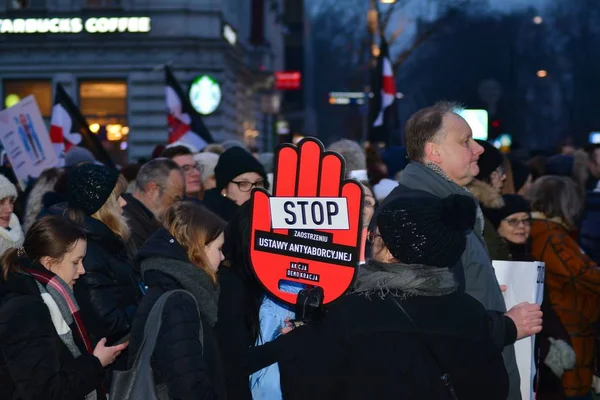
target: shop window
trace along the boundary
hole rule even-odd
[[[127,138],[129,131],[127,116],[127,83],[124,81],[82,81],[79,85],[79,105],[82,113],[90,126],[90,130],[94,133],[98,135],[110,154],[114,162],[121,164],[125,163],[127,159]]]
[[[52,109],[52,85],[50,80],[3,80],[3,97],[2,108],[7,108],[12,106],[26,97],[30,95],[34,95],[42,116],[48,120],[50,117]]]
[[[121,6],[121,0],[85,0],[85,7],[90,8],[94,8],[113,7],[117,7]]]

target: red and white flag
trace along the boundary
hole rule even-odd
[[[169,129],[168,143],[181,142],[191,145],[200,151],[209,143],[213,142],[212,136],[206,127],[202,119],[202,116],[194,110],[188,98],[185,94],[171,70],[168,66],[165,66],[166,96],[166,102],[168,113],[168,131]]]
[[[377,66],[374,72],[372,83],[373,98],[370,103],[371,126],[369,132],[369,141],[375,143],[381,142],[388,143],[392,140],[393,131],[398,128],[398,122],[396,106],[396,85],[387,42],[382,38]]]
[[[87,122],[81,113],[79,109],[74,103],[61,84],[56,85],[56,91],[52,110],[50,132],[50,138],[59,159],[58,166],[60,167],[64,166],[65,159],[65,155],[72,147],[80,145],[91,151],[94,155],[96,160],[111,168],[115,168],[114,164],[98,137],[90,131]]]

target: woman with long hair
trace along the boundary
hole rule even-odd
[[[81,307],[83,320],[89,330],[92,342],[96,343],[101,337],[107,337],[109,343],[114,343],[123,339],[129,334],[134,314],[142,294],[142,286],[127,255],[125,243],[129,235],[129,229],[122,213],[122,206],[126,203],[120,198],[126,186],[126,181],[119,177],[118,173],[103,166],[92,164],[81,164],[70,172],[67,191],[68,205],[67,215],[73,220],[84,227],[88,240],[88,248],[83,264],[87,272],[74,287],[75,295]],[[126,357],[122,357],[117,367],[125,367]]]
[[[562,381],[567,399],[592,399],[593,366],[596,356],[596,325],[600,318],[600,267],[583,252],[573,237],[583,206],[580,189],[574,181],[567,177],[553,176],[545,176],[535,181],[528,196],[531,201],[532,215],[531,237],[532,241],[532,253],[535,259],[544,262],[546,274],[545,289],[551,306],[568,332],[575,352],[575,368],[564,372]]]
[[[2,259],[2,275],[6,282],[0,289],[0,399],[59,400],[63,399],[88,400],[105,398],[101,384],[105,375],[105,369],[128,345],[124,344],[106,348],[106,338],[101,339],[93,348],[81,318],[78,305],[72,290],[74,285],[85,273],[82,261],[86,254],[86,235],[79,226],[60,216],[51,216],[36,221],[27,233],[23,247],[7,251]]]
[[[143,277],[148,289],[137,311],[133,325],[129,363],[133,364],[135,355],[143,341],[145,324],[152,308],[161,295],[171,290],[180,289],[186,290],[190,294],[180,293],[172,295],[164,306],[161,325],[151,363],[156,384],[166,388],[169,398],[199,400],[225,398],[225,381],[220,354],[214,329],[218,316],[218,296],[217,270],[223,259],[222,248],[224,237],[225,222],[206,208],[192,202],[184,201],[172,205],[165,214],[162,227],[155,232],[138,252]],[[202,328],[203,336],[201,340],[199,333]]]

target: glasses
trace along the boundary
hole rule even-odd
[[[381,235],[373,232],[368,232],[367,235],[367,241],[372,244],[374,243],[376,239],[381,237]]]
[[[174,202],[178,202],[182,200],[183,199],[181,195],[176,195],[171,193],[168,190],[161,186],[158,187],[161,189],[162,193],[166,194]]]
[[[509,226],[515,228],[522,224],[522,225],[526,227],[531,225],[531,218],[522,219],[512,218],[510,219],[505,219]]]
[[[264,180],[260,180],[255,182],[243,181],[231,181],[231,183],[236,184],[241,192],[248,192],[254,188],[255,187],[260,188],[264,188],[265,184]]]
[[[188,174],[191,172],[195,170],[199,171],[201,174],[203,171],[203,166],[197,163],[195,164],[189,164],[180,166],[180,168],[185,172],[183,173]]]

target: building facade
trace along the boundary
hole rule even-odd
[[[204,117],[204,122],[216,140],[238,139],[253,142],[258,134],[269,134],[261,108],[261,93],[272,84],[272,72],[283,68],[284,58],[283,26],[270,7],[264,7],[262,18],[257,21],[250,2],[244,0],[0,0],[0,80],[3,108],[30,94],[34,94],[44,117],[49,120],[55,86],[60,83],[79,106],[91,127],[101,137],[116,161],[122,163],[148,157],[157,144],[164,144],[167,139],[167,118],[165,102],[165,83],[163,65],[169,65],[186,92],[191,81],[202,75],[208,75],[219,83],[222,95],[220,103],[214,112]],[[257,46],[251,42],[252,33],[261,29],[268,33],[269,46]]]

